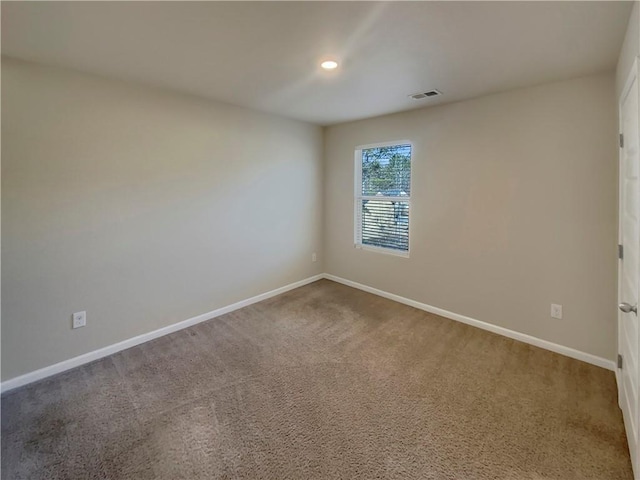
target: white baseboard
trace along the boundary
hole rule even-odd
[[[0,392],[5,392],[88,363],[118,352],[219,316],[286,292],[324,278],[411,306],[432,313],[548,350],[616,372],[616,365],[614,361],[603,358],[502,327],[461,315],[349,280],[329,274],[319,274],[209,312],[188,319],[123,341],[2,382],[0,386]]]
[[[123,341],[37,370],[5,381],[0,384],[0,389],[2,393],[68,370],[149,341],[233,311],[267,299],[324,278],[324,274],[319,274],[235,303],[141,335]]]
[[[616,365],[614,361],[600,357],[568,347],[544,340],[522,333],[498,326],[436,307],[390,293],[362,284],[329,274],[324,274],[324,278],[355,288],[404,304],[457,321],[513,339],[529,344],[610,370],[616,372]]]

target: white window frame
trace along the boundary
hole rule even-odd
[[[386,254],[400,257],[409,258],[412,243],[411,238],[412,213],[411,198],[413,194],[413,180],[415,149],[414,144],[408,140],[398,140],[357,146],[355,149],[354,202],[354,247],[358,249]],[[398,145],[409,145],[411,149],[410,192],[409,196],[405,197],[389,196],[367,196],[362,194],[362,150],[373,148],[396,146]],[[359,221],[362,201],[365,200],[397,201],[401,198],[401,202],[407,202],[409,206],[408,233],[408,251],[403,251],[386,247],[381,247],[362,244],[362,227]]]

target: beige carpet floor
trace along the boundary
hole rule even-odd
[[[114,355],[2,396],[2,479],[367,479],[556,479],[632,479],[632,475],[613,373],[608,371],[331,282],[326,279]]]

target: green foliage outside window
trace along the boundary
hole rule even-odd
[[[378,147],[362,150],[362,194],[366,196],[382,195],[387,196],[404,196],[410,194],[410,175],[411,145],[396,145],[388,147]]]

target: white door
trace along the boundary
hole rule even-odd
[[[619,242],[622,246],[622,258],[619,262],[618,298],[619,302],[618,331],[618,349],[622,362],[622,368],[618,370],[619,402],[623,414],[635,477],[640,478],[638,431],[639,427],[639,360],[640,332],[637,308],[639,296],[640,258],[640,192],[639,117],[637,59],[620,100],[620,126],[622,135],[620,153],[620,165]]]

